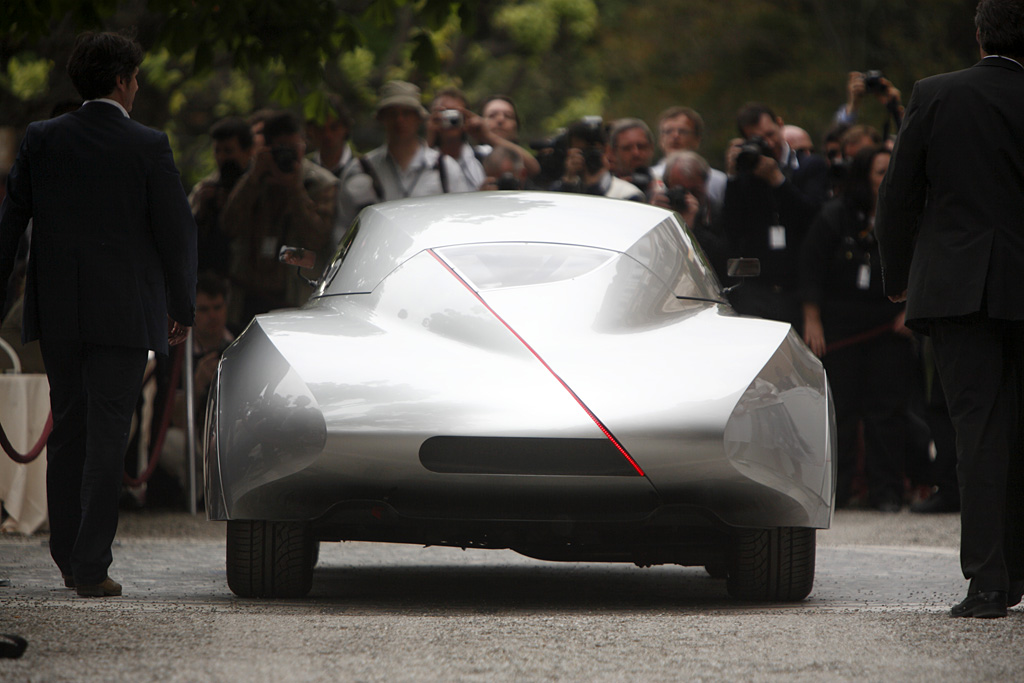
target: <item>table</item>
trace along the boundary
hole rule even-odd
[[[0,450],[0,499],[9,516],[0,527],[0,531],[30,535],[42,527],[47,520],[46,485],[46,448],[29,464],[18,464]],[[33,447],[40,437],[50,411],[48,382],[45,374],[0,374],[0,421],[11,443],[19,452],[24,453]]]

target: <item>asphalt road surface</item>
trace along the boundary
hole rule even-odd
[[[224,576],[224,525],[182,514],[124,513],[110,573],[125,586],[122,598],[86,599],[65,588],[49,558],[45,535],[0,538],[0,632],[26,636],[30,646],[21,660],[0,659],[0,681],[623,681],[1010,681],[1024,678],[1024,608],[1012,609],[1007,620],[950,619],[946,612],[966,591],[956,555],[958,516],[840,511],[831,530],[819,532],[816,582],[810,598],[797,604],[759,604],[730,600],[723,584],[698,568],[539,562],[508,552],[360,543],[324,544],[309,599],[278,601],[238,599],[229,592]]]

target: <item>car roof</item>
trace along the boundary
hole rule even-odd
[[[639,240],[660,224],[673,218],[673,212],[642,203],[580,194],[527,191],[497,191],[450,194],[400,200],[373,205],[363,210],[354,226],[355,231],[339,272],[330,273],[325,280],[333,280],[326,293],[369,291],[397,266],[423,250],[455,245],[502,242],[529,242],[580,245],[625,253]]]

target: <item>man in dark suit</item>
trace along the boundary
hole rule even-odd
[[[790,148],[783,135],[783,120],[764,104],[748,103],[738,111],[737,126],[745,141],[739,141],[743,148],[733,147],[728,155],[729,177],[721,217],[722,227],[729,244],[728,256],[759,258],[761,265],[761,276],[748,281],[729,296],[737,312],[788,322],[798,329],[802,328],[802,310],[798,296],[798,258],[804,237],[828,194],[830,187],[827,164],[823,157],[812,154],[801,156]]]
[[[196,271],[196,230],[166,136],[132,121],[128,115],[138,88],[137,75],[144,53],[136,42],[120,35],[86,33],[78,38],[68,63],[68,75],[86,103],[75,112],[29,125],[10,173],[0,221],[0,283],[7,282],[19,238],[30,220],[34,221],[24,303],[23,339],[39,339],[50,386],[53,429],[48,441],[47,482],[51,555],[64,576],[65,585],[85,596],[121,595],[121,586],[107,576],[117,522],[119,493],[130,422],[139,394],[149,349],[166,355],[169,345],[183,341],[194,316]]]
[[[915,86],[880,194],[875,228],[880,244],[886,294],[896,301],[907,299],[906,325],[932,336],[937,365],[957,437],[957,469],[961,494],[961,566],[970,583],[967,598],[951,609],[952,617],[1000,617],[1021,600],[1024,584],[1024,463],[1021,414],[1024,377],[1024,300],[1020,285],[1024,264],[1024,19],[1024,0],[981,0],[975,18],[982,60],[972,68],[924,79]]]

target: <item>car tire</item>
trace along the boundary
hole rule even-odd
[[[730,595],[737,599],[763,601],[798,601],[804,599],[811,591],[814,578],[816,537],[814,528],[784,527],[775,529],[747,530],[738,533],[735,537],[730,558],[727,588]]]
[[[228,520],[227,525],[226,564],[228,585],[232,592],[241,597],[292,598],[305,596],[311,590],[315,543],[308,523],[237,520]]]
[[[718,561],[705,565],[705,570],[710,577],[714,579],[724,579],[728,577],[729,572],[728,563],[723,561]]]

